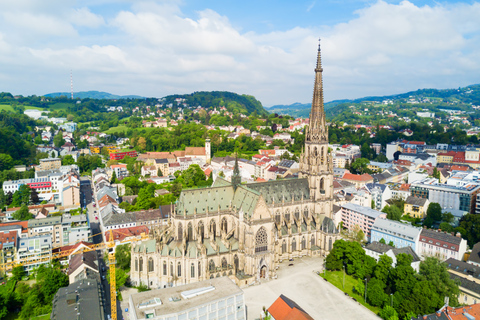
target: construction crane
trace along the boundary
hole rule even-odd
[[[92,251],[108,249],[108,256],[110,276],[110,284],[111,320],[117,320],[116,291],[115,264],[116,266],[115,251],[115,246],[116,248],[115,240],[113,236],[113,231],[112,229],[108,231],[109,237],[108,241],[95,244],[91,244],[82,248],[75,248],[63,251],[53,253],[47,257],[34,258],[30,258],[10,261],[5,263],[2,258],[3,265],[2,265],[4,272],[8,268],[12,268],[16,266],[34,263],[49,262],[52,260],[76,254]],[[140,235],[140,239],[135,239],[135,241],[142,241],[150,239],[143,231]],[[125,244],[131,242],[131,239],[119,241],[119,244]],[[117,230],[116,231],[117,233],[121,233],[127,236],[133,236],[130,234],[126,234]],[[99,235],[97,234],[89,237],[92,237]]]

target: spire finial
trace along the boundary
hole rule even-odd
[[[321,39],[319,36],[318,43],[318,51],[321,51]]]

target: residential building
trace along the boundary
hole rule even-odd
[[[392,192],[388,185],[384,184],[373,183],[369,183],[365,185],[365,187],[369,192],[371,194],[371,198],[373,201],[376,210],[382,210],[387,204],[387,200],[391,199],[392,197]]]
[[[303,309],[296,303],[282,294],[267,310],[269,316],[274,320],[287,320],[291,319],[300,320],[313,320],[313,318]]]
[[[411,266],[418,274],[420,267],[420,259],[413,249],[409,246],[401,248],[396,248],[387,244],[384,244],[377,241],[374,241],[364,247],[366,255],[374,258],[378,263],[380,256],[384,254],[392,258],[392,267],[395,267],[397,262],[397,255],[402,253],[412,256],[412,261]]]
[[[480,184],[472,183],[460,187],[443,184],[439,184],[437,179],[434,178],[424,179],[424,180],[415,182],[411,184],[411,195],[414,196],[428,199],[432,203],[439,203],[443,210],[450,212],[459,220],[465,213],[475,213],[477,195],[480,191]]]
[[[477,266],[480,267],[480,241],[473,246],[473,247],[467,261],[469,263]],[[459,259],[462,260],[464,259]]]
[[[467,249],[467,241],[461,237],[460,232],[455,235],[437,230],[427,229],[422,229],[420,236],[419,245],[416,251],[423,258],[429,256],[437,257],[439,259],[443,261],[447,259],[452,258],[459,260],[464,260],[464,255]]]
[[[36,167],[36,171],[40,171],[51,170],[60,169],[61,165],[61,159],[59,158],[43,158],[45,159],[40,159],[39,164],[40,162],[39,166]]]
[[[366,184],[375,182],[372,176],[366,173],[361,175],[353,174],[347,172],[343,175],[342,180],[349,182],[353,184],[358,188],[363,188]]]
[[[341,206],[341,214],[343,226],[349,230],[353,230],[353,229],[357,224],[364,233],[366,238],[370,240],[371,234],[371,229],[375,222],[379,219],[386,218],[386,214],[382,212],[366,207],[351,203],[347,203]]]
[[[417,218],[425,218],[428,207],[430,203],[428,199],[415,197],[414,196],[410,196],[405,200],[404,207],[404,214],[407,214],[412,217]]]
[[[141,175],[145,177],[146,176],[157,176],[157,168],[153,165],[149,166],[142,166],[141,171]]]
[[[130,320],[156,319],[223,319],[242,320],[246,319],[246,311],[244,293],[235,283],[227,277],[222,277],[198,282],[186,284],[182,286],[147,291],[130,295],[129,300]],[[140,268],[143,268],[144,272],[149,272],[155,268],[153,261],[144,261]],[[178,271],[190,274],[191,270],[186,269]],[[165,272],[169,271],[165,265],[164,268]]]
[[[63,236],[62,221],[62,216],[56,216],[43,219],[34,219],[28,220],[28,233],[29,237],[42,236],[47,236],[51,238],[50,245],[53,247],[55,247],[63,245],[62,240]]]
[[[50,316],[50,320],[78,319],[101,320],[106,320],[105,310],[106,308],[106,303],[103,291],[103,287],[100,281],[94,278],[89,278],[70,283],[69,287],[60,288],[55,295],[53,299],[52,312]]]
[[[400,248],[404,247],[409,246],[416,252],[418,252],[418,246],[420,235],[422,228],[412,226],[409,224],[407,224],[396,221],[384,219],[377,219],[373,225],[371,231],[371,241],[379,241],[383,238],[386,243],[390,243],[391,240],[395,247]]]
[[[477,304],[478,308],[478,316],[480,316],[480,294],[480,269],[479,267],[453,258],[449,258],[444,262],[447,266],[450,278],[455,281],[459,283],[459,287],[460,293],[458,296],[458,302],[461,304]],[[475,317],[470,319],[476,319]]]
[[[58,126],[59,129],[62,129],[66,131],[67,132],[73,132],[77,130],[77,123],[73,122],[69,122]]]
[[[19,239],[18,245],[17,256],[17,260],[22,261],[24,270],[28,273],[43,264],[47,264],[51,262],[52,248],[52,243],[50,235],[42,235],[40,236],[35,236],[23,238]]]
[[[113,160],[124,160],[122,159],[126,156],[129,156],[133,158],[136,158],[138,154],[137,153],[135,150],[131,150],[131,151],[118,152],[114,152],[110,153],[110,159]]]
[[[69,261],[68,268],[68,272],[69,282],[72,283],[76,282],[82,279],[90,279],[95,278],[100,281],[99,265],[98,258],[98,253],[95,251],[88,251],[86,252],[77,253],[72,255]]]
[[[128,176],[127,164],[118,164],[116,165],[111,165],[110,169],[114,170],[116,177],[121,180],[124,177]]]
[[[370,170],[378,172],[384,171],[392,168],[394,164],[390,163],[378,162],[374,161],[370,161],[368,165],[367,166]]]

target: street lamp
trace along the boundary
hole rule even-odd
[[[324,258],[324,279],[326,276],[326,261]]]
[[[345,263],[343,266],[343,289],[345,289]]]
[[[366,304],[367,292],[367,278],[365,278],[365,302]]]
[[[391,306],[393,309],[393,293],[390,294],[391,298]]]

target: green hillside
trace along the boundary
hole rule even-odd
[[[268,113],[261,104],[255,97],[248,95],[240,95],[235,93],[223,91],[212,91],[210,92],[195,92],[191,94],[179,95],[171,95],[163,98],[166,103],[176,104],[175,99],[180,98],[185,99],[185,104],[192,106],[201,106],[206,108],[211,107],[219,107],[223,106],[227,108],[227,110],[233,113],[237,113],[250,114],[254,112],[260,115],[266,114]]]
[[[145,98],[140,96],[134,95],[127,95],[123,96],[111,94],[106,92],[92,91],[87,91],[83,92],[74,92],[74,98],[77,99],[84,99],[88,98],[93,99],[143,99]],[[63,96],[66,97],[71,97],[71,93],[67,92],[57,92],[53,93],[46,94],[43,96],[54,98]]]

